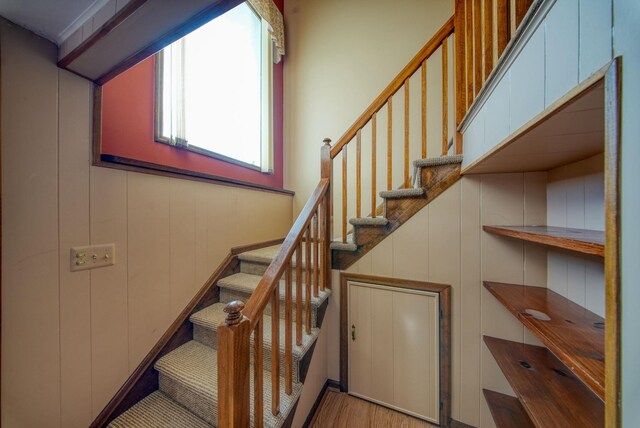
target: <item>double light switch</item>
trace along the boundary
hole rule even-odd
[[[72,247],[70,257],[70,267],[71,271],[77,271],[91,269],[113,265],[115,262],[115,244],[103,244],[99,245],[95,245],[78,247]]]

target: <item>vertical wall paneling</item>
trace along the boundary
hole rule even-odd
[[[543,225],[547,224],[547,209],[546,190],[547,176],[546,172],[523,173],[524,191],[524,225]],[[532,244],[524,244],[525,259],[524,284],[539,286],[546,286],[547,282],[547,249],[543,246]]]
[[[90,83],[68,72],[59,70],[59,125],[58,134],[59,156],[59,174],[58,178],[59,194],[60,328],[61,425],[65,427],[87,427],[92,421],[92,401],[91,334],[91,292],[89,271],[70,272],[70,247],[90,244],[89,198],[90,188],[89,154],[91,130],[91,111],[85,107],[90,104],[93,89]]]
[[[115,265],[105,268],[91,270],[91,337],[92,359],[92,412],[94,417],[99,413],[135,367],[129,365],[128,259],[127,186],[127,172],[119,170],[95,167],[90,167],[90,204],[91,220],[90,224],[91,244],[114,242],[116,250]]]
[[[128,173],[128,261],[129,337],[129,360],[130,368],[136,367],[149,350],[161,336],[172,320],[171,313],[170,266],[170,231],[168,227],[170,215],[170,179],[135,173]]]
[[[429,277],[429,254],[428,250],[429,242],[429,227],[422,227],[417,230],[410,228],[400,228],[393,233],[393,274],[395,277],[419,280]],[[414,217],[416,222],[426,225],[429,225],[429,207],[427,206],[417,213]]]
[[[600,154],[585,160],[551,170],[548,174],[547,196],[548,225],[599,230],[604,230],[604,177],[603,172],[604,164],[603,155]],[[549,250],[547,255],[548,265],[548,287],[553,290],[600,315],[604,315],[604,267],[602,259]]]
[[[480,177],[463,177],[460,184],[460,233],[461,237],[460,252],[460,326],[460,420],[473,426],[479,426],[480,420],[481,385],[480,381],[481,319],[481,308],[479,303],[481,298],[481,256],[479,251],[481,230],[480,213]]]
[[[579,10],[579,0],[558,0],[545,18],[544,22],[546,43],[545,48],[545,108],[578,84],[578,80]]]
[[[172,320],[180,313],[195,294],[199,287],[195,280],[196,276],[196,203],[195,186],[184,180],[172,179],[170,183],[170,262],[171,314]]]
[[[429,237],[428,246],[429,281],[452,285],[451,295],[460,295],[460,182],[458,182],[429,204]],[[452,300],[451,313],[451,329],[453,338],[451,343],[452,365],[452,382],[455,386],[452,390],[452,410],[451,416],[455,419],[459,418],[460,406],[460,349],[460,298]]]
[[[522,225],[524,220],[524,189],[523,174],[482,175],[481,184],[481,225],[501,224]],[[481,276],[483,280],[493,280],[518,284],[522,284],[524,275],[524,245],[520,242],[501,238],[482,232],[481,237]],[[483,287],[481,293],[481,329],[484,334],[520,342],[524,340],[523,326]],[[483,342],[481,354],[481,387],[513,395],[510,387],[487,348]],[[481,426],[493,426],[493,421],[486,405],[483,401],[481,407]]]
[[[390,235],[377,245],[371,252],[371,267],[373,275],[384,276],[393,276],[393,262],[394,236]]]
[[[533,34],[525,47],[514,61],[509,71],[511,87],[510,92],[510,132],[514,132],[529,120],[544,109],[545,52],[544,27],[539,27]]]
[[[498,84],[495,89],[489,97],[484,108],[489,114],[484,115],[485,119],[484,136],[484,140],[481,148],[482,152],[488,150],[496,145],[506,138],[509,134],[509,100],[509,80],[508,76],[504,76]]]
[[[464,155],[462,165],[463,169],[479,158],[484,154],[485,134],[485,112],[483,108],[473,119],[463,136],[464,140]]]
[[[195,276],[196,287],[201,286],[208,279],[216,265],[208,257],[208,235],[207,220],[208,216],[207,209],[208,205],[207,202],[206,191],[208,186],[204,183],[196,183],[195,196],[195,267],[196,271]]]
[[[57,51],[52,44],[3,20],[0,23],[0,39],[2,54],[2,203],[2,245],[3,249],[2,278],[2,425],[7,426],[60,426],[60,374],[58,198],[58,117],[58,71],[55,64]]]
[[[232,188],[221,188],[219,189],[208,189],[207,196],[207,206],[206,213],[207,217],[208,251],[208,259],[209,263],[215,263],[224,257],[224,250],[213,244],[216,242],[224,242],[229,247],[233,246],[234,237],[236,234],[229,216],[233,213],[232,209],[235,205],[237,197]],[[225,204],[220,202],[225,200]]]
[[[601,0],[597,1],[587,0],[580,0],[580,15],[579,20],[580,31],[579,54],[579,80],[581,81],[599,69],[612,59],[612,29],[613,25],[612,14],[612,0]]]

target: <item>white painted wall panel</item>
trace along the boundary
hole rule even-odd
[[[485,146],[484,142],[485,136],[485,112],[483,108],[476,116],[470,124],[463,136],[464,140],[464,153],[462,167],[463,169],[482,156],[485,152]]]
[[[578,55],[579,35],[579,0],[558,0],[545,18],[545,78],[545,108],[551,104],[571,89],[578,84],[578,65],[579,59]]]
[[[533,117],[544,109],[545,79],[545,50],[544,27],[539,27],[534,33],[513,63],[509,71],[510,87],[510,132],[513,133]]]
[[[548,224],[552,226],[604,230],[604,165],[603,154],[549,171],[547,190],[547,206]],[[547,255],[548,267],[547,274],[549,288],[600,315],[604,315],[604,272],[603,259],[599,258],[549,250]]]
[[[69,247],[90,244],[90,219],[85,213],[89,212],[90,196],[90,156],[91,112],[85,107],[91,102],[92,94],[91,85],[71,73],[59,70],[59,115],[64,119],[59,121],[59,219],[60,289],[61,425],[65,427],[87,427],[92,421],[91,402],[92,396],[86,392],[91,390],[92,377],[91,354],[91,291],[89,271],[70,272],[69,267],[71,263]],[[80,98],[85,102],[77,102]]]
[[[58,71],[55,64],[57,51],[54,45],[26,31],[19,31],[15,25],[0,20],[2,107],[2,357],[2,425],[8,427],[43,427],[60,424],[60,354],[58,194]]]
[[[579,56],[580,60],[579,73],[579,80],[582,81],[609,62],[612,58],[612,28],[613,24],[612,15],[612,0],[580,0],[580,41]]]
[[[509,135],[510,117],[510,104],[509,94],[510,86],[508,76],[505,76],[498,84],[495,89],[489,97],[483,109],[487,112],[484,114],[485,122],[485,130],[484,141],[482,145],[483,152],[490,150]],[[466,139],[465,137],[465,157],[466,155]]]

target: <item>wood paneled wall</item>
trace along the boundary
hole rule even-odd
[[[232,246],[285,236],[292,223],[292,200],[289,196],[90,166],[92,84],[56,67],[56,46],[5,21],[0,19],[2,101],[2,425],[9,427],[87,427],[207,278]],[[116,244],[116,263],[113,267],[70,273],[69,247],[111,242]]]
[[[511,389],[481,339],[482,333],[521,342],[538,343],[509,312],[482,287],[482,279],[546,286],[547,276],[546,250],[542,247],[488,234],[481,230],[483,224],[543,224],[546,220],[546,173],[520,173],[464,177],[407,222],[348,270],[354,272],[443,283],[452,285],[452,418],[474,426],[493,427],[493,421],[481,393],[482,387],[512,394]],[[330,365],[333,359],[333,345],[329,344]],[[327,312],[327,328],[334,328]],[[333,376],[334,369],[330,366],[328,375]]]

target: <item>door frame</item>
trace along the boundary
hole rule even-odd
[[[441,403],[439,419],[442,426],[448,426],[451,410],[451,286],[437,283],[396,278],[341,272],[340,277],[340,390],[348,393],[348,325],[349,281],[352,281],[395,288],[400,288],[437,293],[439,297],[440,314],[439,331],[439,347],[440,399]]]

